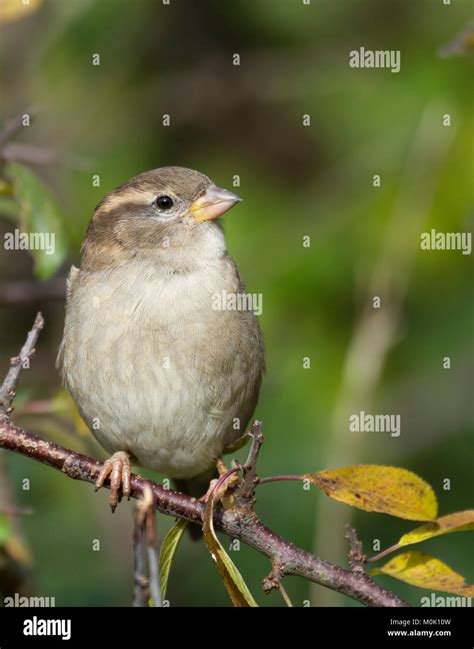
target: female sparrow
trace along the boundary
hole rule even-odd
[[[130,461],[180,480],[199,478],[209,470],[227,447],[243,434],[257,402],[264,365],[263,338],[253,309],[244,299],[233,302],[244,306],[241,310],[216,309],[216,295],[246,294],[237,265],[227,253],[223,232],[217,219],[240,200],[235,194],[215,186],[207,176],[187,168],[165,167],[140,174],[108,194],[96,208],[84,239],[80,268],[72,267],[69,275],[64,332],[58,358],[63,379],[87,425],[101,445],[113,455],[105,463],[96,484],[99,489],[110,474],[112,509],[116,507],[120,493],[130,496]]]

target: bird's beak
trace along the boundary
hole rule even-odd
[[[225,189],[220,188],[212,184],[202,196],[195,200],[191,206],[190,211],[197,222],[201,222],[216,219],[233,207],[238,202],[243,200],[233,193]]]

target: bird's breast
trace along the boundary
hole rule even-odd
[[[128,450],[133,453],[141,465],[178,477],[190,477],[207,469],[226,443],[235,421],[258,392],[262,362],[258,326],[252,313],[217,311],[212,308],[212,298],[217,291],[239,291],[239,280],[232,265],[223,261],[208,265],[199,272],[184,274],[162,274],[152,266],[134,263],[127,267],[101,273],[77,273],[68,300],[64,335],[60,356],[64,379],[85,420],[100,443],[109,451]]]

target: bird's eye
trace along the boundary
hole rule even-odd
[[[166,195],[161,195],[163,196],[159,196],[156,200],[156,204],[159,209],[163,210],[167,210],[171,209],[173,205],[173,201],[170,197]]]

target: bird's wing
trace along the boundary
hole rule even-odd
[[[79,273],[79,269],[72,264],[69,275],[66,281],[66,304],[68,303],[74,289],[74,286],[77,279]],[[63,385],[65,380],[64,375],[64,369],[63,365],[64,355],[65,338],[63,334],[63,338],[59,348],[58,353],[56,360],[56,366],[60,371],[62,379]]]
[[[71,268],[66,284],[66,295],[68,300],[74,288],[74,286],[77,276],[79,272],[79,269],[73,265],[72,264]]]

